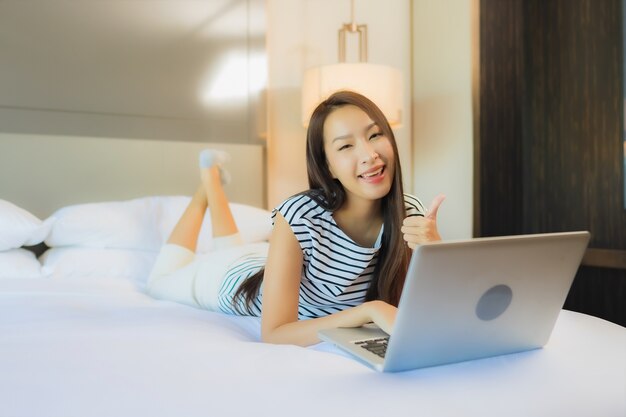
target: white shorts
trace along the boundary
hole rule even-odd
[[[219,290],[226,274],[233,265],[237,263],[240,258],[252,255],[267,257],[269,246],[267,242],[247,244],[238,244],[234,246],[216,244],[216,247],[222,247],[208,253],[198,255],[184,247],[173,244],[167,244],[163,246],[158,256],[147,283],[147,293],[154,297],[182,303],[196,307],[219,312],[218,301]]]

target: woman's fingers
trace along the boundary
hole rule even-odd
[[[422,217],[411,217],[406,219],[405,220],[403,225],[401,228],[401,232],[406,235],[419,235],[421,236],[430,234],[434,230],[436,230],[436,222],[431,219],[429,219]]]
[[[418,244],[439,240],[441,239],[437,230],[436,220],[428,217],[415,216],[413,217],[409,217],[404,220],[401,229],[405,241],[409,243],[409,247],[413,248]]]
[[[435,223],[434,220],[423,217],[409,217],[404,220],[402,228],[403,233],[406,229],[407,232],[419,230],[429,226]]]
[[[404,239],[412,250],[418,245],[429,242],[441,240],[440,236],[437,229],[437,216],[438,210],[446,196],[440,193],[439,195],[434,198],[426,215],[424,216],[414,216],[405,218],[402,225],[401,230]]]

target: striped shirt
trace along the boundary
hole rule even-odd
[[[372,277],[381,243],[383,230],[382,226],[374,247],[364,247],[359,245],[342,231],[336,223],[331,213],[320,205],[306,193],[291,197],[272,211],[272,220],[278,212],[284,217],[294,233],[303,252],[303,259],[298,308],[298,319],[315,318],[332,314],[363,303]],[[232,296],[242,282],[247,278],[260,270],[265,265],[265,258],[257,256],[245,257],[228,271],[220,290],[219,302],[221,311],[231,314],[239,314],[232,304]],[[423,216],[426,210],[422,204],[416,197],[405,194],[405,207],[407,216]],[[262,289],[251,305],[253,314],[259,316],[261,312]],[[239,310],[244,311],[242,300],[238,300]]]

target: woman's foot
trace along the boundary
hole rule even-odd
[[[205,149],[199,153],[199,160],[200,168],[209,168],[215,165],[220,165],[230,161],[230,155],[226,152],[213,149]]]
[[[224,185],[230,182],[231,178],[229,172],[224,169],[221,165],[231,160],[230,159],[230,155],[226,152],[213,149],[205,149],[199,153],[199,166],[202,171],[202,177],[213,175],[209,173],[213,167],[217,167],[219,177],[222,184]]]

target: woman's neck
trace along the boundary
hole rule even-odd
[[[380,200],[374,201],[355,201],[348,198],[341,207],[333,213],[333,217],[338,226],[351,238],[358,244],[365,247],[373,247],[378,237],[383,222],[383,218]]]

